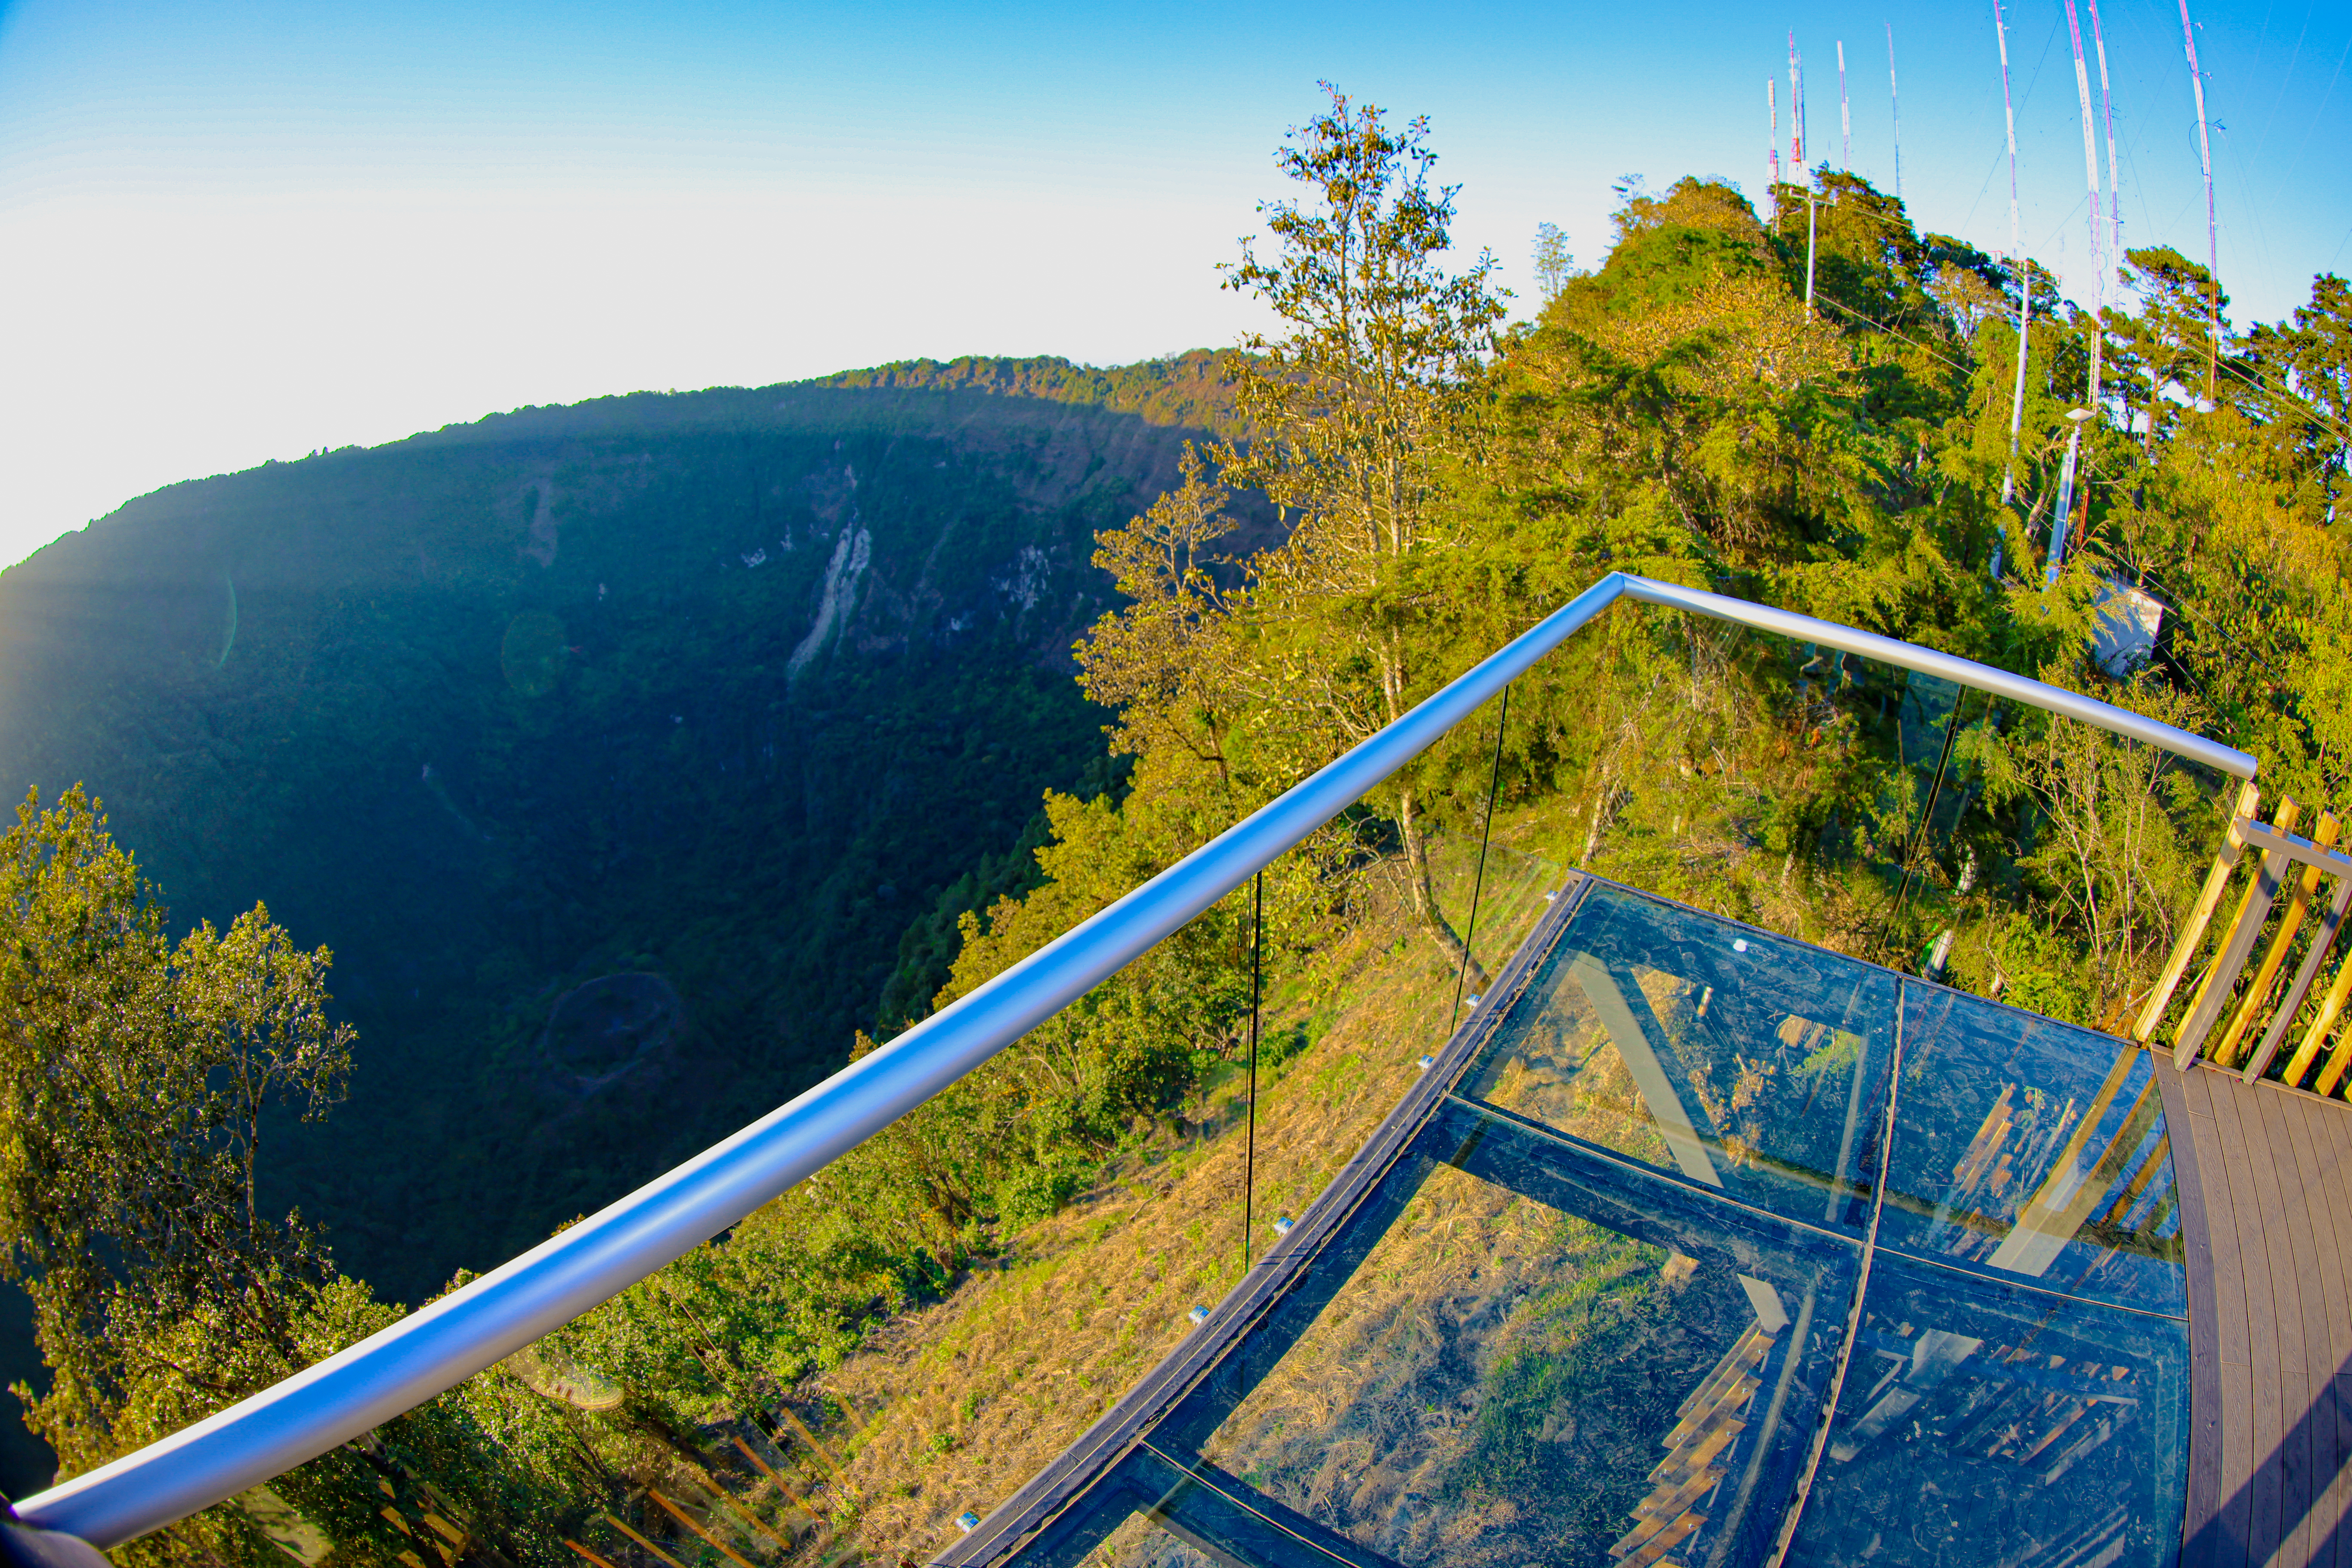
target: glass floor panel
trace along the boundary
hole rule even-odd
[[[1201,1331],[1062,1458],[938,1561],[944,1564],[1355,1564],[1359,1568],[1749,1568],[1788,1545],[1789,1563],[2165,1563],[2178,1557],[2187,1431],[2185,1288],[2170,1159],[2146,1052],[1590,879],[1558,900],[1442,1056],[1321,1199]]]
[[[2177,1319],[2116,1310],[1881,1253],[1865,1292],[1864,1310],[1824,1458],[1806,1503],[1790,1564],[1974,1565],[2044,1563],[2158,1568],[2178,1557],[2186,1479],[2188,1325]]]
[[[1363,1256],[1334,1247],[1235,1352],[1231,1377],[1213,1378],[1172,1415],[1154,1447],[1202,1460],[1386,1560],[1406,1564],[1640,1563],[1776,1525],[1827,1388],[1860,1265],[1859,1246],[1708,1201],[1454,1103],[1433,1117],[1412,1158],[1398,1163],[1371,1202],[1393,1216]]]
[[[1465,1092],[1488,1103],[1790,1217],[1860,1232],[1866,1223],[1897,1022],[1897,977],[1888,972],[1614,888],[1595,887],[1473,1069]]]
[[[1896,1098],[1896,1131],[1878,1245],[2087,1297],[2179,1315],[2188,1310],[2178,1202],[2151,1053],[2106,1037],[1937,987],[1906,984],[1903,1080]]]

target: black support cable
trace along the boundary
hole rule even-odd
[[[1966,688],[1956,693],[1952,710],[1947,721],[1938,763],[1918,828],[1906,837],[1903,880],[1895,901],[1874,951],[1874,962],[1883,958],[1887,942],[1905,909],[1913,882],[1917,858],[1932,830],[1933,815],[1937,805],[1957,736],[1961,709],[1968,694]]]
[[[1463,942],[1463,963],[1458,966],[1452,1016],[1447,1038],[1458,1026],[1461,1003],[1467,969],[1472,962],[1471,951],[1483,887],[1483,878],[1498,788],[1507,717],[1510,687],[1507,685],[1501,696],[1492,771],[1469,915]]]
[[[1263,907],[1263,868],[1254,877],[1252,957],[1252,995],[1248,1062],[1244,1175],[1244,1265],[1245,1274],[1250,1265],[1254,1222],[1254,1177],[1255,1109],[1262,994]]]

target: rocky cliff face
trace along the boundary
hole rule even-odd
[[[267,902],[299,942],[334,948],[336,993],[362,1033],[359,1087],[326,1130],[287,1128],[271,1165],[271,1197],[329,1221],[345,1267],[413,1300],[461,1267],[485,1268],[775,1105],[840,1062],[890,974],[902,930],[967,868],[1013,842],[1045,787],[1074,788],[1100,765],[1099,723],[1070,681],[1070,643],[1112,600],[1092,542],[1171,485],[1205,361],[1139,377],[1032,361],[982,376],[898,367],[835,384],[633,397],[502,416],[404,441],[181,485],[142,499],[0,576],[0,780],[19,792],[87,783],[184,924]]]

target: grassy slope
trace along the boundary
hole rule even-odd
[[[1023,1233],[994,1268],[973,1273],[946,1300],[893,1321],[866,1350],[823,1381],[866,1419],[845,1475],[861,1505],[858,1546],[882,1561],[926,1557],[955,1535],[954,1517],[968,1509],[986,1513],[1083,1430],[1190,1331],[1189,1309],[1218,1300],[1239,1279],[1244,1150],[1243,1078],[1232,1070],[1174,1127],[1161,1126],[1116,1162],[1101,1183],[1058,1215]],[[1261,1078],[1255,1204],[1261,1245],[1272,1242],[1274,1217],[1301,1213],[1412,1082],[1415,1058],[1443,1043],[1454,982],[1424,937],[1408,935],[1392,890],[1376,877],[1366,884],[1370,913],[1268,1005],[1265,1038],[1310,1041]],[[1530,927],[1562,873],[1537,823],[1498,832],[1479,919],[1481,962],[1496,965]],[[1475,845],[1451,845],[1439,864],[1448,909],[1467,905]]]

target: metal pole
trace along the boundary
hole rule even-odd
[[[2050,550],[2046,563],[2045,588],[2055,584],[2061,574],[2062,559],[2066,545],[2083,423],[2077,421],[2071,434],[2063,464]]]
[[[1805,297],[1804,303],[1808,319],[1811,319],[1814,313],[1813,302],[1817,231],[1817,200],[1809,176],[1807,191],[1808,241]]]

